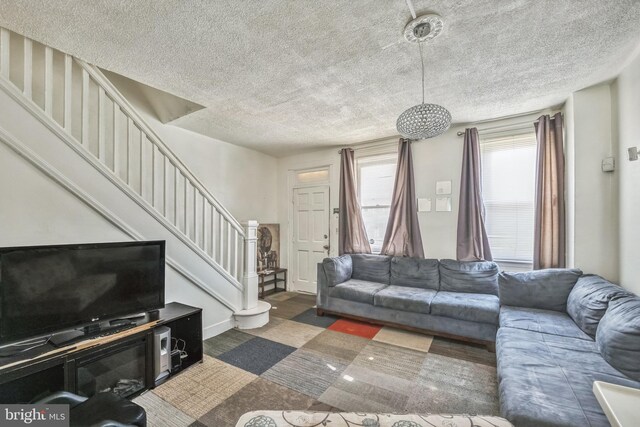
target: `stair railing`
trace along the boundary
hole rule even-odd
[[[245,231],[242,226],[216,199],[169,148],[98,68],[70,55],[39,43],[9,30],[0,27],[0,78],[13,84],[25,97],[58,125],[95,162],[108,169],[126,191],[169,228],[240,290],[244,288]]]

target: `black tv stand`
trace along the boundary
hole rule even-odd
[[[110,389],[122,396],[129,398],[155,386],[155,372],[154,332],[157,328],[165,326],[171,329],[171,336],[184,342],[185,357],[179,369],[171,370],[170,377],[202,361],[203,353],[202,330],[202,309],[174,302],[152,315],[136,321],[136,326],[125,331],[94,339],[85,336],[83,330],[74,332],[82,334],[79,342],[59,348],[52,346],[50,342],[0,359],[0,404],[28,403],[58,391],[66,391],[83,396],[89,397],[103,390]],[[106,334],[103,328],[99,333]],[[109,327],[109,322],[105,322],[105,326]]]

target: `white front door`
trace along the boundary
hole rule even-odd
[[[317,187],[297,188],[293,189],[293,232],[292,283],[295,290],[304,292],[317,293],[317,264],[327,257],[329,252],[329,186],[318,186]]]

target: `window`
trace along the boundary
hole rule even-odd
[[[535,132],[485,140],[481,144],[482,161],[483,197],[486,210],[485,223],[493,257],[501,265],[512,270],[527,270],[532,268],[534,237],[534,212],[535,190],[536,144]]]
[[[365,228],[371,244],[372,253],[380,253],[389,215],[395,177],[397,159],[395,155],[358,158],[358,182],[359,196]]]

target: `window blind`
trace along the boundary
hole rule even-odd
[[[532,132],[493,138],[485,138],[481,140],[483,196],[486,211],[485,224],[494,259],[500,262],[530,264],[533,258],[536,149],[536,135]]]
[[[395,175],[397,156],[384,155],[386,156],[373,156],[357,159],[359,197],[365,228],[370,241],[372,252],[379,253],[381,249],[389,215]]]

